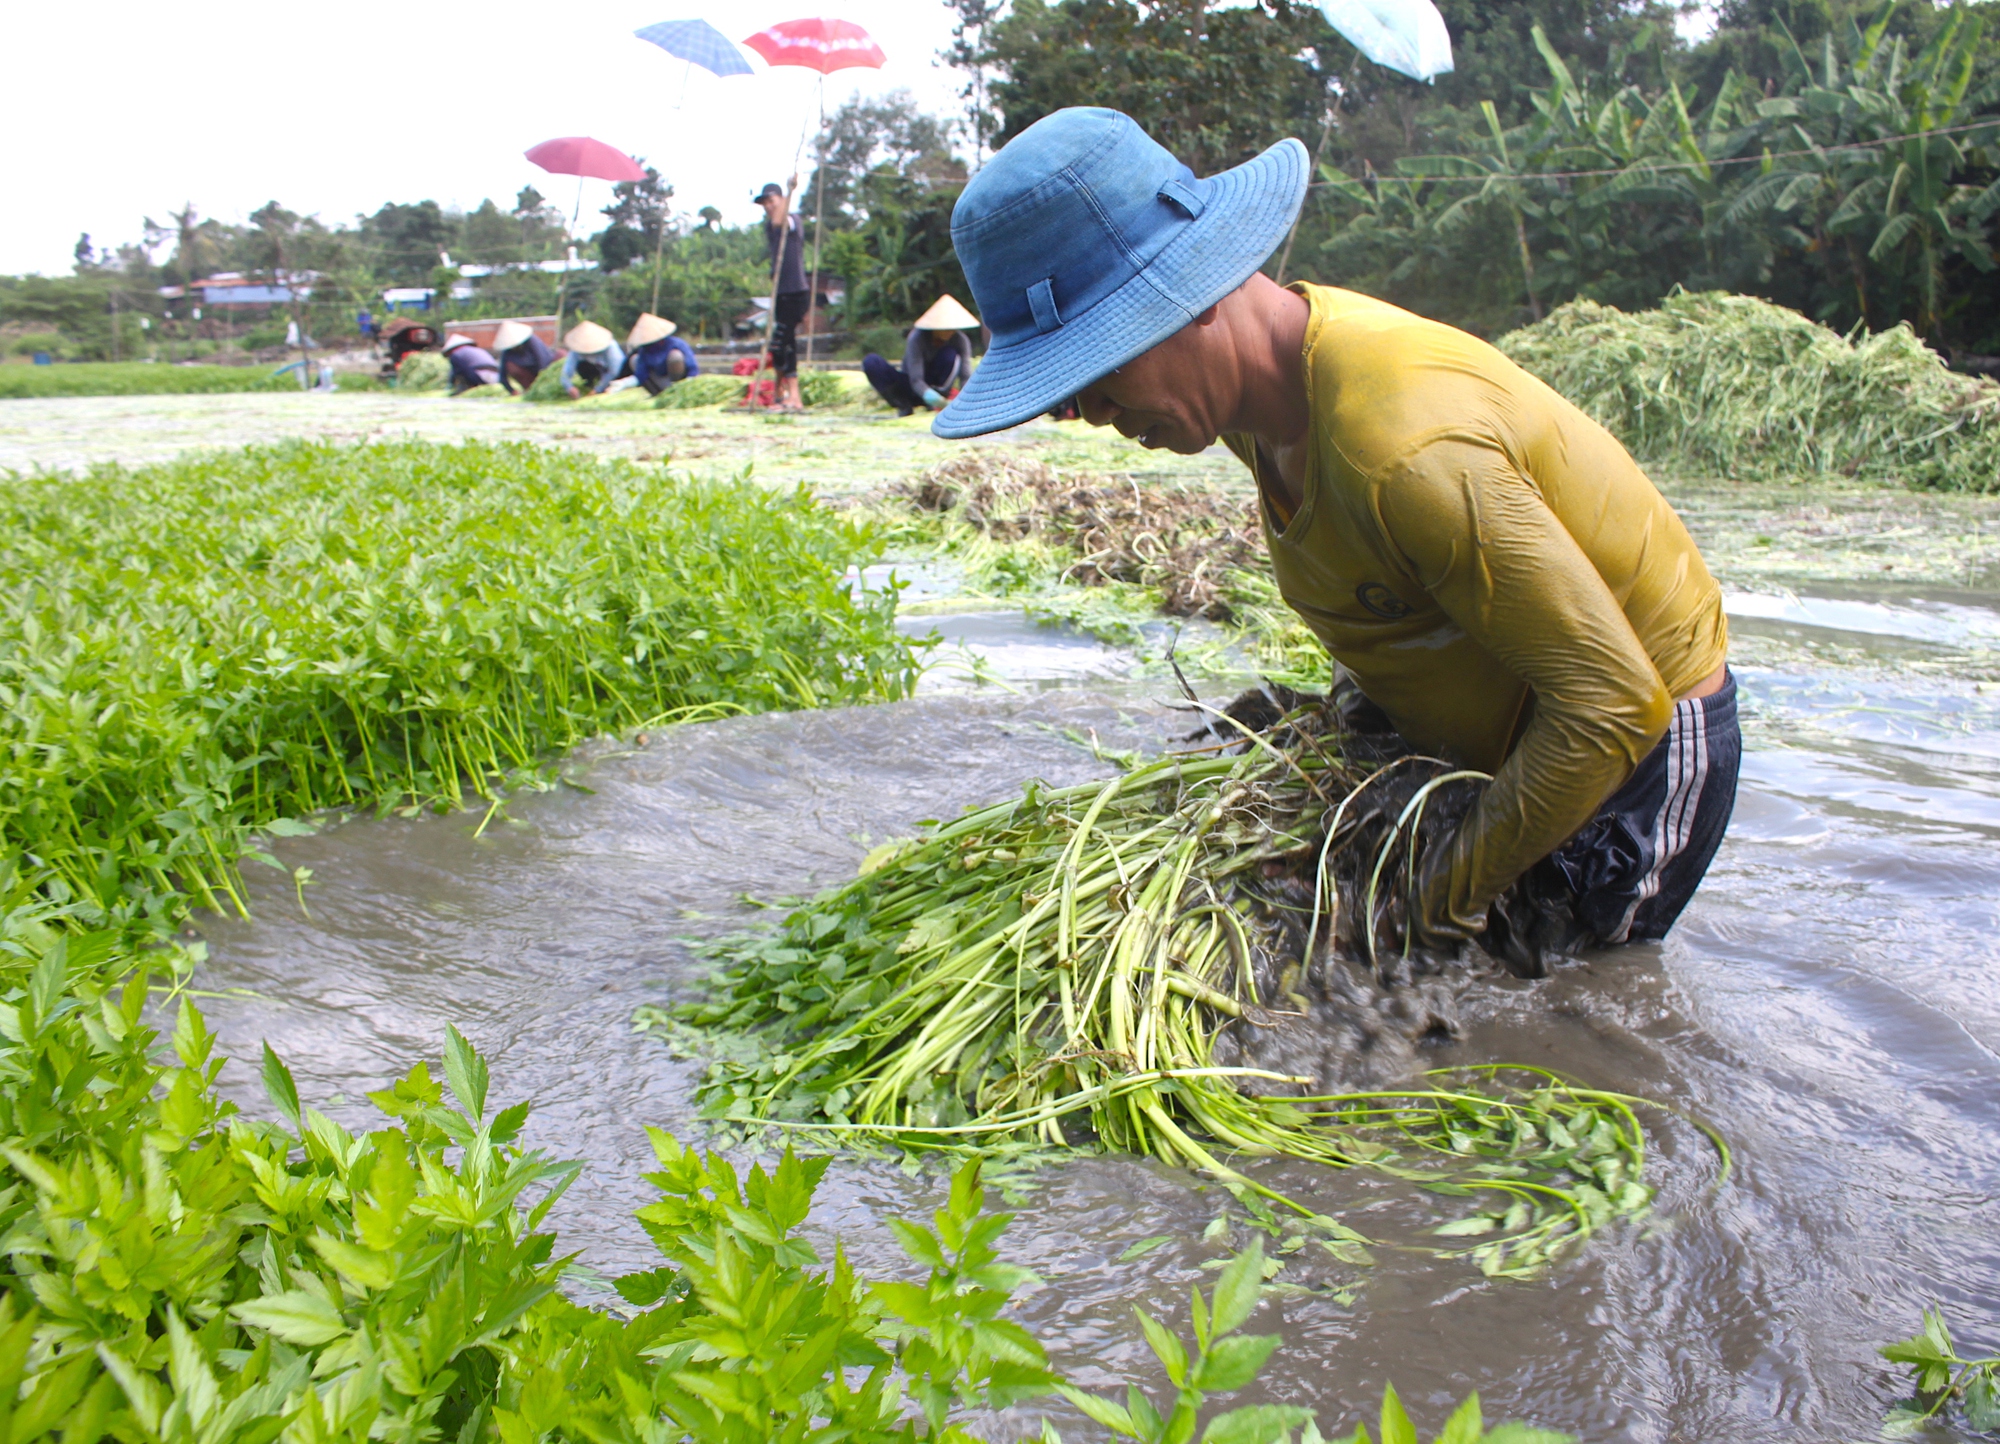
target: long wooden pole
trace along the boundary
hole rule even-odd
[[[819,153],[814,180],[816,195],[813,253],[811,271],[807,278],[809,299],[805,328],[807,369],[811,369],[814,357],[814,321],[820,276],[822,224],[825,195],[826,127],[824,96],[825,73],[821,71],[818,88],[819,136]]]
[[[577,220],[580,216],[581,198],[584,186],[584,177],[579,176],[577,196],[571,221],[565,235],[564,267],[561,276],[556,314],[556,325],[557,341],[560,346],[563,329],[563,315],[566,298],[567,282],[570,268],[569,255],[572,245],[571,241]]]

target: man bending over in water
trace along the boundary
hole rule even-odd
[[[1521,972],[1538,976],[1554,949],[1664,937],[1713,859],[1733,807],[1740,747],[1720,591],[1681,521],[1619,443],[1566,401],[1477,338],[1352,292],[1306,284],[1281,289],[1258,269],[1285,237],[1307,189],[1306,149],[1289,139],[1239,167],[1200,180],[1120,112],[1070,108],[1043,119],[1003,148],[956,202],[952,237],[994,345],[933,430],[946,438],[971,437],[1027,421],[1074,394],[1086,419],[1153,447],[1195,455],[1221,438],[1255,475],[1273,568],[1283,596],[1328,647],[1342,674],[1415,747],[1493,776],[1457,833],[1422,859],[1413,943],[1435,957],[1474,939]]]

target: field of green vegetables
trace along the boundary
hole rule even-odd
[[[853,600],[842,576],[873,553],[867,535],[807,497],[531,447],[410,443],[360,447],[297,443],[148,467],[0,479],[0,567],[11,602],[0,618],[0,840],[21,869],[94,922],[171,924],[185,903],[237,907],[236,862],[250,830],[324,808],[455,807],[585,738],[662,719],[904,696],[917,670],[885,599]]]
[[[1,476],[0,609],[0,1240],[0,1437],[71,1444],[364,1444],[373,1440],[478,1444],[973,1440],[953,1420],[1057,1391],[1090,1418],[1141,1440],[1190,1439],[1208,1398],[1249,1384],[1278,1339],[1246,1333],[1265,1270],[1254,1244],[1195,1303],[1192,1349],[1164,1325],[1151,1326],[1170,1388],[1119,1402],[1080,1393],[1055,1376],[1038,1341],[996,1315],[1026,1275],[998,1261],[1005,1216],[986,1214],[976,1165],[962,1168],[933,1223],[899,1226],[920,1282],[867,1282],[798,1237],[826,1160],[739,1172],[656,1131],[655,1197],[638,1215],[663,1256],[658,1268],[616,1280],[622,1314],[581,1307],[562,1294],[574,1268],[543,1223],[577,1168],[522,1147],[530,1103],[496,1104],[486,1061],[452,1030],[440,1058],[371,1094],[381,1124],[355,1135],[302,1101],[286,1064],[266,1047],[261,1069],[273,1119],[248,1118],[215,1089],[224,1061],[189,989],[199,956],[162,936],[192,906],[239,907],[236,866],[263,831],[318,809],[454,808],[527,781],[580,739],[677,719],[902,697],[919,672],[885,593],[851,594],[846,570],[876,554],[872,534],[808,496],[522,445],[291,444],[141,467]],[[1319,1441],[1308,1410],[1260,1404],[1210,1418],[1208,1440]],[[1449,1437],[1530,1443],[1555,1437],[1507,1426],[1487,1436],[1469,1399]],[[1415,1437],[1393,1392],[1383,1403],[1384,1438]]]
[[[0,399],[38,398],[68,396],[131,396],[155,394],[197,394],[297,390],[300,386],[295,373],[275,375],[271,366],[177,365],[138,362],[68,363],[49,366],[15,365],[0,366]]]

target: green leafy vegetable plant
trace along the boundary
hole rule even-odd
[[[1152,1155],[1320,1217],[1250,1178],[1233,1159],[1278,1156],[1374,1171],[1481,1205],[1436,1230],[1430,1248],[1471,1258],[1487,1274],[1529,1276],[1605,1224],[1650,1206],[1639,1100],[1526,1069],[1487,1068],[1437,1075],[1414,1087],[1336,1094],[1221,1049],[1250,1028],[1282,1026],[1273,1004],[1311,970],[1402,965],[1395,927],[1427,798],[1468,776],[1413,756],[1386,763],[1347,752],[1336,718],[1304,707],[1235,755],[1216,747],[1154,758],[1102,782],[1027,790],[867,859],[860,876],[805,903],[775,933],[722,941],[712,949],[723,965],[711,995],[670,1018],[656,1010],[640,1015],[641,1026],[689,1024],[725,1041],[700,1089],[710,1116],[734,1125],[929,1149],[997,1146],[1112,1149]],[[1350,1230],[1331,1228],[1333,1244],[1366,1244]]]
[[[1897,1406],[1889,1418],[1890,1427],[1898,1432],[1907,1432],[1944,1414],[1956,1402],[1968,1428],[1981,1432],[2000,1430],[2000,1356],[1962,1357],[1940,1311],[1927,1308],[1922,1331],[1907,1340],[1881,1348],[1880,1353],[1891,1362],[1910,1367],[1917,1399]]]
[[[383,1121],[356,1134],[302,1101],[288,1066],[266,1047],[260,1068],[273,1119],[250,1119],[215,1091],[225,1061],[187,989],[195,958],[181,949],[133,953],[111,931],[83,932],[19,893],[0,914],[0,1429],[11,1444],[369,1444],[766,1444],[979,1444],[963,1423],[967,1411],[1008,1408],[1062,1386],[1040,1343],[1002,1313],[1030,1275],[998,1258],[1008,1215],[986,1213],[978,1161],[963,1164],[930,1222],[894,1225],[918,1279],[865,1281],[836,1249],[830,1268],[800,1232],[828,1160],[785,1156],[746,1172],[654,1129],[656,1196],[637,1215],[664,1258],[660,1267],[616,1280],[623,1315],[582,1306],[558,1291],[571,1267],[544,1225],[577,1169],[522,1147],[531,1105],[494,1106],[487,1060],[449,1029],[439,1078],[426,1063],[369,1097]],[[1195,1298],[1196,1353],[1144,1321],[1178,1393],[1166,1414],[1063,1391],[1095,1418],[1114,1408],[1161,1440],[1190,1440],[1207,1397],[1250,1384],[1278,1340],[1238,1333],[1256,1304],[1263,1259],[1255,1248],[1226,1267],[1210,1301]],[[1305,1410],[1256,1406],[1211,1421],[1209,1441],[1320,1439]],[[166,1058],[150,1018],[175,1018]]]
[[[744,395],[747,385],[745,378],[730,375],[700,375],[685,379],[668,388],[652,399],[651,405],[657,409],[687,409],[727,404],[738,400]]]
[[[534,447],[400,443],[356,447],[302,443],[199,456],[142,469],[0,476],[0,704],[0,847],[58,903],[80,902],[89,918],[168,925],[186,904],[241,908],[238,864],[252,829],[326,808],[458,807],[585,738],[663,720],[906,696],[918,674],[915,654],[894,629],[891,594],[852,592],[845,574],[875,553],[872,536],[809,497]]]

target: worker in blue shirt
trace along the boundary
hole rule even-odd
[[[495,384],[500,380],[500,365],[491,353],[473,343],[469,337],[455,333],[447,337],[442,350],[451,367],[452,394],[457,395],[479,386]]]
[[[657,396],[668,387],[700,372],[693,349],[676,335],[677,327],[673,321],[648,313],[642,313],[629,334],[626,345],[630,358],[632,374],[651,395]]]
[[[606,328],[594,322],[584,321],[575,326],[563,339],[568,350],[562,373],[563,389],[573,399],[577,399],[586,386],[592,393],[603,393],[622,375],[625,368],[625,353]]]

